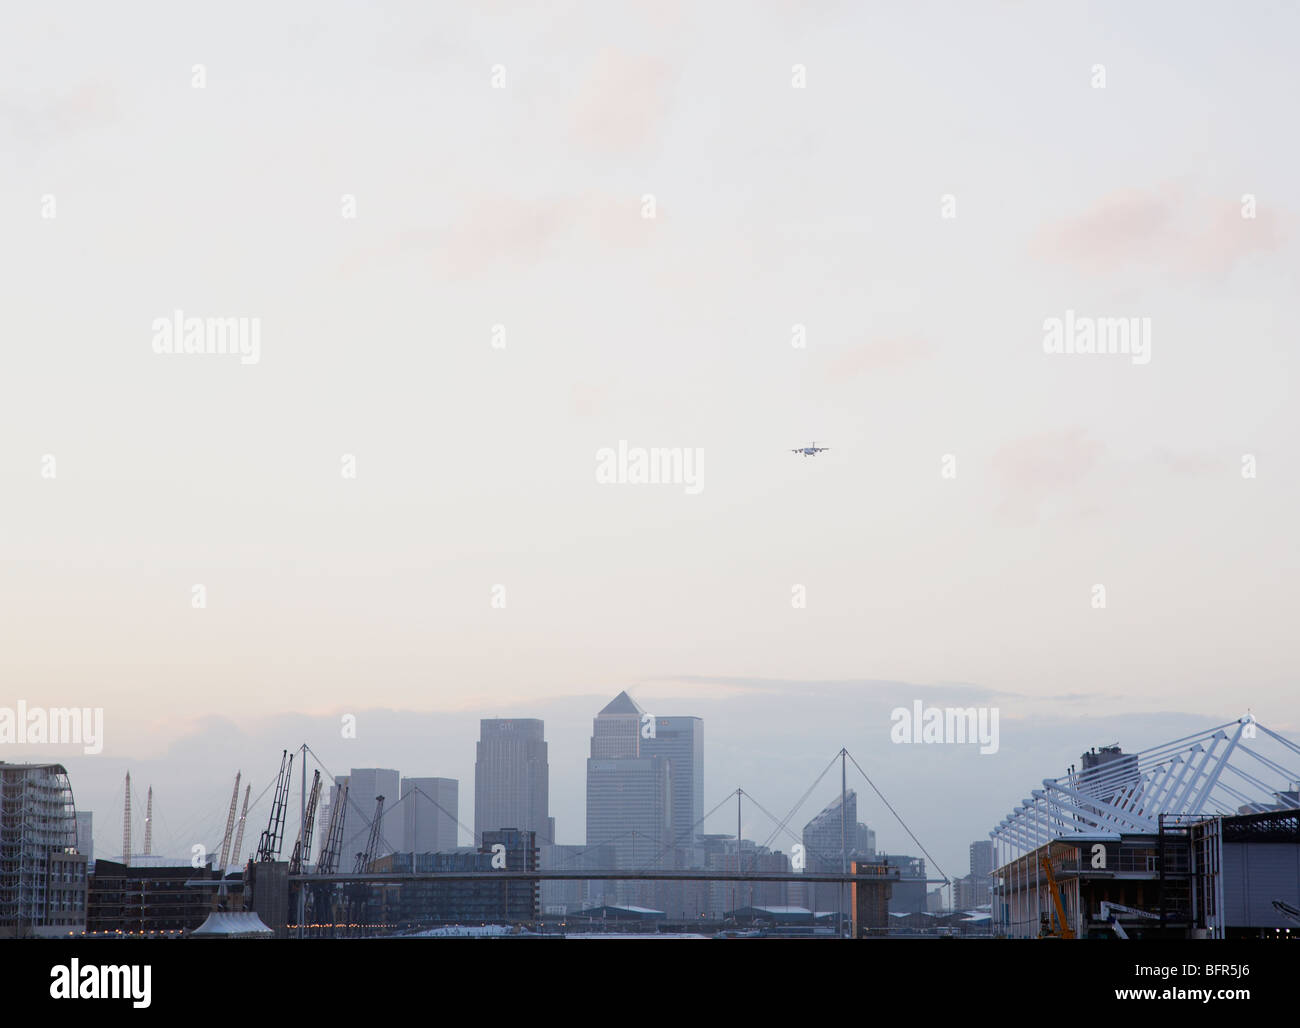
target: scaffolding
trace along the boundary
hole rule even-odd
[[[50,859],[52,855],[72,851],[76,845],[76,820],[73,794],[66,770],[58,764],[40,765],[0,764],[0,935],[28,935],[45,924],[50,910]]]

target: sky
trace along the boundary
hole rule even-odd
[[[461,778],[461,811],[472,811],[473,745],[479,716],[546,717],[560,841],[582,842],[583,766],[592,715],[624,688],[650,711],[706,717],[706,808],[739,784],[783,815],[842,745],[860,757],[896,808],[926,823],[937,859],[963,873],[966,850],[1035,784],[1096,744],[1148,745],[1246,713],[1294,737],[1300,433],[1295,405],[1298,149],[1288,125],[1300,11],[1262,1],[1236,13],[1174,4],[661,3],[225,5],[200,11],[153,3],[16,10],[0,42],[0,284],[5,366],[0,382],[0,705],[103,708],[104,753],[6,745],[0,759],[66,759],[80,805],[96,811],[97,853],[114,852],[125,768],[176,815],[161,844],[183,852],[205,818],[222,825],[235,768],[273,779],[281,749],[306,741],[331,764]],[[1004,728],[999,754],[891,745],[889,710],[945,698],[998,705]],[[185,317],[258,319],[257,362],[229,354],[156,352],[155,320]],[[598,452],[619,445],[700,452],[701,487],[597,480]],[[1146,324],[1149,356],[1044,352],[1045,322],[1068,315]],[[973,796],[935,804],[955,774]],[[358,717],[357,739],[338,737],[342,714]],[[811,459],[789,451],[812,441],[831,448]]]

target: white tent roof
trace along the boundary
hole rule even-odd
[[[201,937],[272,937],[273,931],[262,922],[255,912],[212,912],[200,927],[194,930],[190,935]]]

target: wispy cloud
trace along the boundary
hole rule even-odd
[[[667,63],[657,58],[633,55],[614,49],[605,49],[595,60],[579,97],[574,123],[574,136],[579,143],[590,150],[613,155],[630,155],[646,149],[660,137],[668,113],[670,76]]]
[[[1276,250],[1284,237],[1283,218],[1269,204],[1257,205],[1254,217],[1243,217],[1241,196],[1204,196],[1177,184],[1145,189],[1128,189],[1109,193],[1083,212],[1043,227],[1033,238],[1030,252],[1037,258],[1063,264],[1094,275],[1122,275],[1144,265],[1182,277],[1222,276],[1247,257]]]

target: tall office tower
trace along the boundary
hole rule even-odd
[[[458,780],[446,778],[404,778],[401,783],[401,794],[404,823],[402,848],[404,852],[416,853],[447,852],[455,848],[458,842]]]
[[[624,690],[601,710],[593,722],[593,732],[590,755],[591,759],[624,759],[640,757],[639,746],[644,712]]]
[[[993,857],[992,840],[977,840],[970,844],[970,870],[969,874],[971,894],[969,906],[978,907],[991,902],[991,877],[993,869]]]
[[[1095,797],[1109,804],[1136,793],[1141,778],[1137,754],[1125,754],[1118,745],[1095,747],[1081,755],[1082,768],[1075,779],[1078,791]],[[1083,809],[1099,814],[1098,808],[1085,803]]]
[[[859,822],[857,826],[856,839],[856,845],[854,841],[854,836],[850,835],[850,857],[856,854],[867,861],[874,856],[876,849],[876,833],[865,824]]]
[[[89,865],[93,866],[94,861],[93,846],[93,811],[76,811],[76,848],[79,853],[86,855]]]
[[[648,724],[643,724],[640,734],[640,756],[645,757],[662,756],[668,764],[671,783],[669,838],[664,841],[679,849],[689,848],[703,831],[703,723],[700,717],[684,716],[680,717],[656,717]]]
[[[476,748],[475,785],[475,832],[477,841],[488,831],[510,828],[534,832],[539,846],[553,843],[553,824],[549,816],[548,754],[543,721],[538,719],[482,719],[480,739]]]
[[[346,818],[338,868],[345,873],[353,870],[357,855],[365,850],[370,832],[370,826],[375,814],[377,796],[385,796],[383,820],[381,824],[377,857],[396,851],[402,840],[402,823],[400,818],[390,818],[390,812],[396,808],[400,800],[400,775],[397,770],[372,768],[366,769],[352,768],[350,775],[337,777],[330,796],[331,808],[337,801],[340,787],[346,781],[349,786]]]
[[[805,825],[802,836],[806,860],[806,869],[810,871],[841,872],[845,848],[852,852],[858,841],[858,828],[855,790],[848,790],[843,797],[837,795],[831,803]],[[804,887],[810,908],[816,912],[842,910],[845,914],[849,913],[847,891],[835,883],[819,883]],[[846,801],[844,811],[840,810],[842,797]]]
[[[595,717],[587,770],[587,846],[610,844],[616,869],[664,868],[666,855],[672,856],[672,777],[669,759],[660,754],[643,754],[640,746],[643,710],[623,691]],[[629,903],[653,895],[653,888],[641,888],[637,883],[621,882],[615,890],[606,890],[607,902]]]

